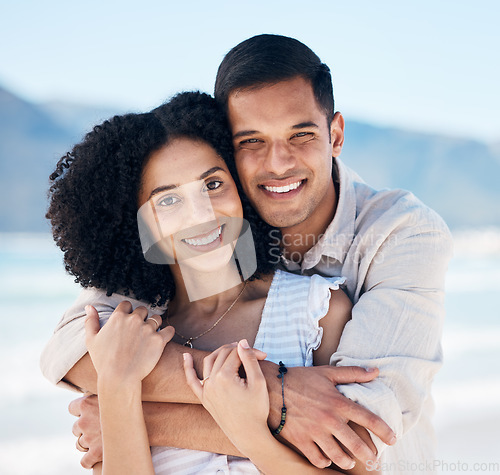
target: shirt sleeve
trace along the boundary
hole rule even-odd
[[[331,365],[371,367],[378,367],[381,373],[376,380],[365,384],[346,384],[338,386],[339,391],[345,396],[380,416],[395,432],[398,439],[415,425],[430,394],[430,387],[434,376],[442,364],[441,334],[444,317],[444,280],[452,249],[451,235],[443,222],[436,218],[433,223],[406,227],[406,231],[394,235],[380,246],[368,263],[359,263],[368,266],[360,297],[352,309],[352,320],[347,323],[338,348],[331,358]],[[372,434],[372,438],[380,454],[386,446],[379,438]]]
[[[148,316],[163,313],[164,309],[159,307],[153,308],[145,303],[129,297],[118,294],[107,296],[105,291],[93,288],[82,290],[74,303],[64,314],[47,344],[42,352],[40,359],[40,365],[43,375],[51,382],[61,387],[75,391],[80,390],[63,379],[69,371],[87,352],[85,341],[85,330],[84,325],[86,314],[85,305],[93,305],[99,314],[100,324],[104,325],[120,302],[126,300],[131,302],[133,309],[143,305],[148,309]]]

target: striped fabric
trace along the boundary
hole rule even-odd
[[[311,366],[313,362],[313,351],[319,347],[322,335],[322,329],[319,325],[319,320],[327,313],[331,294],[330,289],[337,289],[346,279],[337,277],[325,278],[318,275],[308,277],[277,271],[272,282],[264,308],[254,346],[267,353],[267,359],[277,363],[282,360],[288,367],[297,366]],[[259,470],[247,459],[199,451],[166,447],[152,447],[151,451],[156,475],[177,474],[187,475],[192,474],[259,474]]]

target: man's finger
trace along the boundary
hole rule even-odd
[[[202,402],[202,398],[203,390],[201,382],[196,373],[194,367],[192,355],[189,353],[183,353],[184,363],[184,370],[188,386],[189,386],[198,399]]]
[[[334,384],[362,383],[371,381],[377,377],[379,373],[378,368],[372,368],[366,369],[356,366],[331,366],[326,368],[329,377]]]
[[[331,460],[327,457],[325,455],[314,442],[310,441],[305,441],[301,446],[301,450],[303,454],[312,464],[318,468],[323,469],[331,465]]]
[[[333,436],[329,436],[329,437],[323,440],[317,440],[316,443],[320,449],[320,453],[324,454],[328,460],[332,462],[339,467],[344,470],[348,470],[352,469],[355,465],[355,461],[344,451],[338,443]]]
[[[96,464],[102,461],[102,457],[99,457],[91,451],[85,453],[80,462],[83,468],[87,469],[91,469]]]
[[[81,397],[71,401],[68,407],[70,414],[74,416],[79,417],[81,416],[81,403],[84,398],[85,397]]]
[[[356,404],[347,412],[347,417],[353,422],[367,429],[372,432],[388,445],[393,445],[397,442],[396,436],[392,429],[380,418],[363,407]]]

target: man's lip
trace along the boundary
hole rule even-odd
[[[300,192],[307,180],[305,179],[287,179],[289,180],[281,181],[277,182],[276,180],[268,181],[263,184],[258,185],[259,189],[260,189],[269,196],[276,198],[288,198],[292,197],[296,195]]]
[[[257,186],[262,187],[280,187],[287,186],[305,181],[305,178],[294,177],[288,177],[290,178],[266,180],[262,182]]]

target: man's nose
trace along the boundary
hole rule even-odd
[[[282,142],[273,142],[269,148],[263,165],[266,171],[277,176],[285,175],[288,171],[294,167],[296,162],[295,157],[289,145]]]

